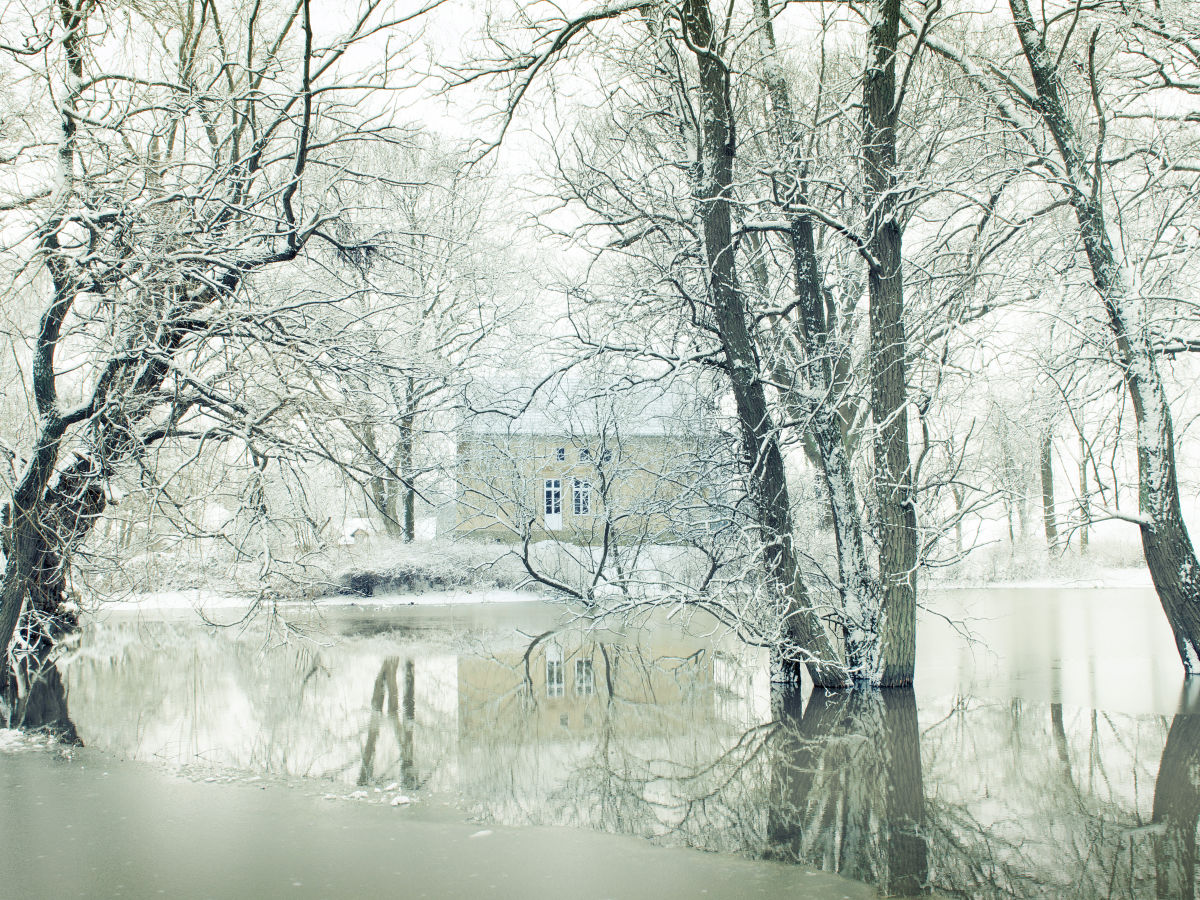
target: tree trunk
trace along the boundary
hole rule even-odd
[[[874,427],[875,476],[881,585],[883,593],[881,619],[882,651],[881,668],[877,683],[887,687],[912,684],[915,662],[917,539],[908,432],[906,355],[902,255],[902,228],[896,208],[895,185],[896,153],[896,83],[895,62],[899,37],[900,0],[873,0],[868,37],[868,59],[864,77],[862,153],[864,166],[864,204],[869,212],[868,249],[873,259],[868,274],[870,313],[871,384],[870,404]]]
[[[1100,168],[1091,168],[1066,109],[1054,57],[1034,23],[1027,0],[1010,0],[1015,27],[1037,91],[1038,111],[1054,139],[1068,176],[1062,183],[1077,220],[1080,237],[1090,265],[1094,285],[1102,300],[1127,390],[1134,409],[1137,433],[1140,512],[1148,521],[1140,526],[1144,554],[1156,589],[1172,629],[1186,673],[1200,675],[1200,568],[1182,516],[1179,497],[1172,418],[1150,333],[1140,324],[1136,300],[1131,297],[1107,231]]]
[[[1086,555],[1088,550],[1090,526],[1091,522],[1090,509],[1090,491],[1087,470],[1088,450],[1086,441],[1081,432],[1080,441],[1079,497],[1080,521],[1080,549],[1081,555]]]
[[[806,215],[791,215],[789,219],[795,290],[802,320],[796,332],[801,346],[798,354],[810,393],[821,398],[814,409],[799,403],[793,393],[787,394],[793,418],[808,421],[810,433],[824,481],[836,543],[846,668],[855,682],[872,683],[879,669],[879,645],[878,622],[879,591],[865,551],[862,517],[839,416],[830,329],[826,311],[827,299],[818,263],[812,218]],[[800,137],[790,91],[779,65],[772,18],[767,0],[754,0],[755,23],[760,36],[762,68],[772,107],[774,141],[784,170],[790,178],[788,204],[809,205],[798,157]]]
[[[846,674],[802,582],[795,552],[791,508],[782,454],[759,371],[759,363],[744,297],[738,283],[735,266],[731,206],[735,146],[728,71],[716,46],[714,26],[706,0],[685,0],[681,8],[682,27],[698,64],[701,114],[700,157],[695,185],[714,320],[730,377],[748,470],[750,490],[763,540],[767,581],[780,601],[790,644],[782,658],[789,677],[798,677],[800,665],[806,665],[815,684],[842,686]]]
[[[415,538],[415,515],[414,460],[414,427],[415,421],[414,378],[409,376],[407,386],[406,407],[400,425],[399,464],[398,473],[400,480],[399,488],[403,491],[404,504],[403,527],[403,534],[405,542],[412,542]]]
[[[955,550],[957,556],[961,556],[963,552],[963,524],[962,519],[965,500],[965,491],[959,485],[951,485],[951,492],[955,506],[954,526],[955,536]]]
[[[1042,498],[1044,530],[1047,546],[1052,549],[1057,546],[1057,528],[1055,514],[1054,478],[1053,465],[1053,443],[1052,434],[1049,430],[1043,435],[1040,447],[1040,475]]]

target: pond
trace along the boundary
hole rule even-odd
[[[699,616],[593,623],[550,603],[352,607],[288,611],[286,621],[218,629],[180,618],[110,615],[88,626],[63,664],[71,715],[86,746],[112,754],[240,777],[303,779],[327,792],[381,807],[447,803],[482,828],[565,826],[636,837],[662,844],[831,872],[894,896],[928,892],[957,897],[1193,897],[1196,825],[1200,810],[1200,690],[1189,690],[1156,599],[1150,590],[988,590],[931,592],[919,633],[917,690],[862,695],[771,694],[765,653],[741,644]]]

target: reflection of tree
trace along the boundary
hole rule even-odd
[[[914,894],[922,891],[928,879],[927,845],[922,834],[924,800],[916,701],[911,689],[831,693],[815,690],[802,713],[798,694],[784,699],[773,748],[768,831],[768,854],[812,865],[878,885],[885,894]]]
[[[1181,709],[1173,718],[1161,759],[1155,790],[1153,806],[1153,820],[1158,829],[1154,842],[1157,897],[1183,900],[1194,900],[1197,854],[1196,833],[1200,810],[1200,692],[1200,684],[1188,685]]]
[[[1071,713],[1060,703],[1045,707],[1017,701],[987,706],[961,699],[946,716],[927,728],[922,736],[926,777],[935,786],[926,801],[925,818],[933,886],[940,895],[997,900],[1054,896],[1096,900],[1153,897],[1150,814],[1143,787],[1151,779],[1166,728],[1159,719],[1118,715],[1085,709]]]
[[[403,696],[401,700],[397,674],[400,660],[396,657],[389,657],[384,660],[375,681],[372,696],[372,710],[357,783],[365,786],[373,780],[377,744],[386,702],[386,717],[392,728],[400,751],[401,785],[408,791],[416,787],[413,740],[415,713],[415,668],[412,659],[405,660]],[[400,714],[402,705],[403,721]]]
[[[82,744],[68,711],[66,687],[56,662],[55,646],[57,641],[64,640],[75,623],[73,616],[65,618],[43,615],[34,605],[27,605],[13,639],[11,653],[13,664],[6,680],[0,684],[0,720],[9,727],[50,732],[66,743]]]

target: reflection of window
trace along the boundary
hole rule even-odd
[[[561,697],[564,693],[564,669],[562,649],[557,644],[552,644],[547,647],[546,668],[546,688],[548,697]]]
[[[557,515],[561,513],[561,479],[546,479],[544,485],[544,512],[548,515]]]
[[[559,720],[561,726],[565,728],[569,726],[569,713],[562,713]]]
[[[573,511],[575,515],[587,515],[591,513],[591,481],[575,479],[574,483],[573,492]]]
[[[580,658],[575,661],[575,683],[574,690],[577,695],[592,695],[594,691],[594,675],[592,658]]]
[[[565,461],[565,447],[558,447],[555,452],[555,457],[557,461]]]

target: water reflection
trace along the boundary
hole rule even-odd
[[[886,895],[908,895],[921,893],[929,878],[928,850],[924,833],[924,793],[916,699],[912,690],[895,689],[869,693],[814,694],[803,707],[798,696],[789,697],[781,710],[771,749],[772,764],[769,815],[769,852],[774,856],[802,862],[878,885]]]
[[[1160,763],[1153,804],[1153,821],[1155,828],[1154,847],[1157,897],[1194,900],[1197,850],[1196,839],[1197,821],[1200,816],[1200,679],[1192,678],[1186,686],[1181,711],[1173,718]]]
[[[143,758],[330,779],[347,786],[396,790],[421,796],[449,793],[479,819],[514,824],[569,825],[644,836],[663,842],[801,863],[875,884],[887,896],[933,893],[963,897],[1194,897],[1197,822],[1200,806],[1200,690],[1186,692],[1174,717],[1089,708],[1055,697],[1051,703],[906,691],[771,697],[764,654],[698,626],[690,630],[665,622],[627,630],[560,623],[542,607],[460,619],[451,617],[348,618],[325,640],[271,643],[264,634],[223,632],[167,623],[98,625],[86,632],[65,673],[72,707],[83,739],[96,746]]]

